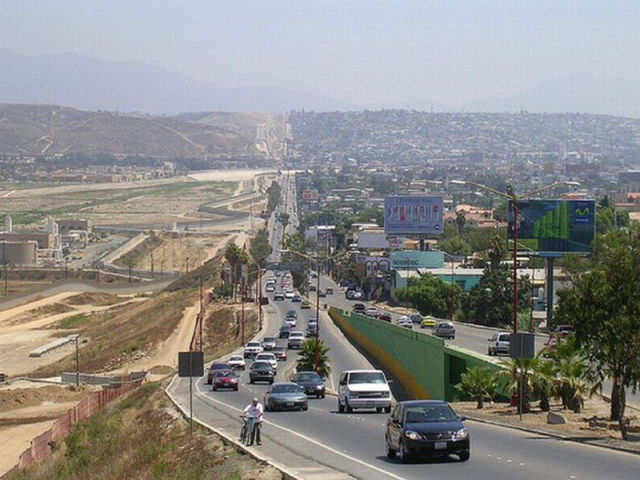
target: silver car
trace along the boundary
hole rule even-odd
[[[438,337],[442,338],[455,339],[455,328],[454,324],[450,321],[442,321],[437,323],[434,329],[433,334]]]
[[[308,410],[308,398],[303,387],[295,383],[273,383],[264,395],[263,403],[266,411],[281,410]]]

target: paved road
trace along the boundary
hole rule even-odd
[[[447,461],[419,463],[404,465],[384,457],[384,423],[387,415],[360,411],[350,414],[337,414],[336,397],[328,396],[324,399],[311,399],[308,412],[267,412],[264,430],[264,445],[255,448],[279,461],[304,478],[341,478],[337,472],[364,479],[387,478],[423,479],[427,478],[506,479],[635,479],[640,468],[640,457],[533,435],[523,432],[471,422],[467,422],[472,440],[472,456],[470,462],[460,463],[453,458]],[[231,435],[239,429],[240,424],[236,417],[253,396],[262,397],[268,385],[248,385],[246,371],[242,376],[240,392],[212,392],[201,378],[196,383],[195,407],[197,417],[208,423],[227,428]],[[344,368],[370,368],[369,363],[345,338],[323,313],[320,320],[321,336],[330,349],[334,379]],[[275,333],[286,311],[292,309],[299,311],[299,327],[304,326],[304,321],[315,314],[314,310],[299,310],[299,305],[285,301],[271,303],[272,310],[266,321],[268,333]],[[184,404],[188,404],[188,383],[179,380],[171,389]],[[279,367],[278,377],[283,380],[284,370],[292,363],[294,355],[290,352],[289,362]]]

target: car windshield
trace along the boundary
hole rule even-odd
[[[226,364],[212,364],[211,367],[212,370],[227,369],[228,369],[228,365]]]
[[[298,374],[297,379],[297,381],[308,382],[312,382],[321,381],[321,379],[318,373],[314,372],[310,372],[308,373],[302,373]]]
[[[355,372],[350,374],[349,381],[350,384],[361,384],[365,383],[382,384],[387,384],[384,375],[380,372]]]
[[[271,393],[303,393],[303,388],[297,385],[276,385],[272,387]]]
[[[271,367],[270,363],[262,361],[258,362],[254,362],[253,366],[251,366],[255,369],[270,369]]]
[[[242,357],[238,356],[232,356],[234,357],[230,357],[229,361],[242,361],[243,359]]]
[[[260,343],[258,342],[249,342],[247,345],[247,347],[259,347],[260,345]]]
[[[266,361],[273,360],[273,354],[260,354],[255,358],[258,360],[262,361]]]
[[[266,337],[265,339],[264,337],[264,342],[274,342],[276,341],[275,337]]]
[[[510,341],[510,334],[503,334],[499,336],[499,341],[507,342]]]
[[[231,378],[236,377],[236,374],[232,371],[218,371],[220,372],[216,372],[216,377],[229,377]]]
[[[447,422],[456,421],[458,418],[450,407],[445,404],[425,404],[423,405],[410,406],[405,409],[404,419],[405,417],[405,423]]]

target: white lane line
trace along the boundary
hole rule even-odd
[[[400,480],[405,480],[404,478],[386,470],[372,465],[364,461],[348,455],[305,435],[299,433],[295,431],[272,422],[268,420],[263,420],[263,423],[270,425],[322,448],[334,454],[338,455],[367,468],[371,469],[395,479]],[[240,413],[242,412],[242,410],[234,406],[225,403],[210,396],[206,396],[200,388],[200,384],[196,383],[196,391],[206,399],[214,402]]]

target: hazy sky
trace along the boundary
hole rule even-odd
[[[492,97],[505,96],[527,89],[546,79],[570,76],[612,77],[640,81],[640,0],[579,0],[375,1],[233,0],[227,1],[55,0],[0,0],[0,48],[26,54],[71,52],[104,59],[144,61],[227,86],[281,86],[319,93],[361,104],[404,104],[418,100],[456,105]]]

